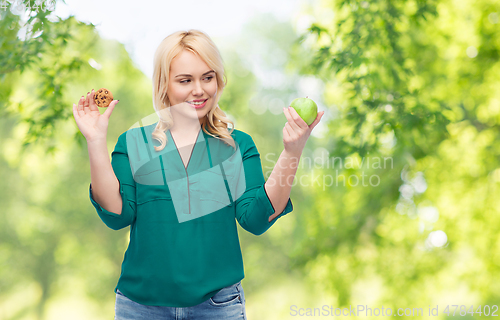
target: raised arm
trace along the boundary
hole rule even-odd
[[[91,179],[91,194],[93,198],[103,209],[116,214],[121,214],[122,208],[122,198],[119,191],[119,182],[113,170],[109,157],[106,141],[97,140],[97,141],[87,142],[89,156]]]
[[[94,101],[94,89],[85,96],[81,96],[77,106],[73,103],[73,115],[78,126],[87,141],[91,175],[91,183],[89,187],[89,194],[91,201],[102,220],[110,228],[117,230],[131,224],[135,217],[135,186],[130,169],[127,154],[125,135],[121,135],[112,155],[112,161],[110,162],[106,139],[109,118],[118,100],[112,101],[105,112],[101,115]]]
[[[126,139],[127,131],[119,137],[112,155],[111,165],[106,152],[106,162],[102,161],[107,165],[98,164],[91,175],[92,182],[89,188],[89,193],[90,199],[102,221],[110,228],[114,230],[118,230],[130,225],[135,221],[137,209],[136,200],[136,184],[133,178],[128,156]],[[98,161],[103,157],[98,154],[94,160]],[[94,190],[98,185],[101,189],[95,193]],[[95,197],[95,196],[102,197],[102,201]],[[89,152],[92,168],[92,157]]]
[[[284,108],[284,113],[288,121],[283,129],[283,135],[284,149],[279,158],[270,176],[265,184],[265,189],[271,203],[275,209],[275,213],[269,217],[269,222],[277,217],[285,207],[290,196],[291,188],[298,166],[299,161],[304,147],[313,129],[319,122],[325,111],[318,113],[313,123],[309,125],[304,121],[292,107]]]

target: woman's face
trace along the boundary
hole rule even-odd
[[[217,83],[215,73],[199,56],[187,50],[185,50],[171,61],[169,80],[167,95],[170,101],[172,117],[176,118],[177,116],[201,119],[207,115],[214,105],[217,92]],[[198,99],[202,102],[199,106]]]

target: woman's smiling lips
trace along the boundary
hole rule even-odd
[[[193,107],[197,109],[203,108],[206,104],[206,101],[209,99],[202,100],[204,99],[200,99],[198,100],[188,101],[189,104]],[[194,104],[191,102],[199,102],[201,101],[205,101],[201,104]]]

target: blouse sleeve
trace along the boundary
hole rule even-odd
[[[246,187],[244,193],[235,201],[236,207],[236,218],[241,227],[251,233],[257,235],[261,235],[266,231],[279,219],[293,210],[293,206],[290,197],[285,208],[276,218],[269,222],[269,217],[276,212],[272,205],[264,187],[265,182],[259,153],[251,136],[247,135],[247,137],[242,156],[245,179]]]
[[[133,177],[127,151],[126,136],[126,132],[118,137],[118,141],[112,154],[111,164],[115,174],[119,182],[119,189],[122,199],[122,210],[121,214],[118,214],[108,211],[100,206],[95,200],[92,195],[92,185],[89,186],[89,196],[92,204],[103,222],[110,228],[114,230],[118,230],[130,225],[135,221],[136,215],[136,184]]]

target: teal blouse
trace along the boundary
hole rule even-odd
[[[186,168],[169,130],[166,132],[168,140],[166,147],[160,151],[155,151],[154,146],[160,146],[159,142],[150,136],[156,125],[147,126],[131,129],[120,135],[112,155],[111,165],[119,182],[119,189],[123,203],[121,214],[110,212],[101,207],[93,198],[90,184],[89,189],[90,200],[104,224],[115,231],[130,226],[130,239],[121,268],[121,273],[115,291],[119,290],[133,301],[144,305],[178,307],[189,307],[202,303],[217,293],[221,289],[244,279],[244,269],[236,222],[245,230],[255,235],[261,235],[280,218],[293,210],[291,199],[278,217],[269,222],[269,218],[275,211],[264,188],[265,181],[259,153],[251,136],[235,129],[231,134],[236,146],[228,145],[220,139],[211,136],[200,129]]]

